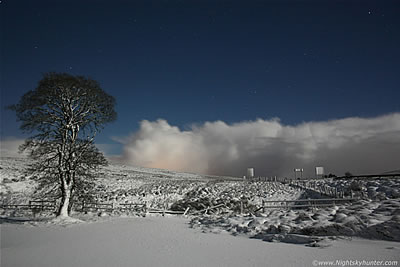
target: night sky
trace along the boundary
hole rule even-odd
[[[16,103],[25,92],[35,88],[43,73],[53,71],[88,76],[100,82],[103,89],[116,98],[118,120],[106,127],[96,140],[102,144],[118,144],[115,140],[138,130],[140,121],[145,120],[154,121],[161,118],[185,131],[190,125],[220,120],[229,124],[252,120],[278,118],[285,125],[296,125],[303,122],[324,121],[349,117],[374,117],[400,111],[400,1],[162,1],[36,1],[2,0],[0,4],[1,14],[1,138],[23,138],[13,113],[4,109],[8,105]],[[120,146],[116,145],[113,152],[118,153]]]

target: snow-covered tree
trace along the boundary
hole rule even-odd
[[[18,103],[9,108],[16,111],[17,119],[21,122],[20,129],[33,135],[19,148],[29,152],[29,156],[35,161],[28,170],[39,180],[39,189],[47,194],[54,194],[61,199],[58,211],[58,216],[69,216],[70,208],[74,200],[88,192],[92,185],[93,171],[102,165],[106,165],[107,161],[101,152],[94,146],[94,138],[104,125],[116,119],[116,112],[114,111],[115,99],[104,91],[95,80],[79,76],[74,76],[64,73],[46,73],[36,88],[23,95]]]

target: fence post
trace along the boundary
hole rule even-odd
[[[187,212],[189,211],[190,207],[187,207],[183,215],[184,216],[186,216]]]

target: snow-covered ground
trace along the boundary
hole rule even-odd
[[[388,200],[379,202],[373,201],[360,200],[351,204],[316,209],[294,210],[283,210],[273,209],[267,210],[263,213],[252,215],[243,215],[237,214],[225,215],[215,215],[192,217],[191,226],[212,232],[221,229],[225,230],[234,235],[242,235],[267,241],[279,241],[293,243],[292,239],[299,235],[305,235],[310,237],[302,240],[302,243],[317,246],[321,245],[318,241],[327,239],[337,236],[360,237],[375,239],[395,241],[400,242],[400,202],[397,200]],[[298,239],[293,241],[298,243]]]
[[[400,180],[395,178],[389,179],[347,180],[323,179],[314,182],[321,186],[337,187],[342,191],[351,191],[363,198],[350,203],[339,203],[332,207],[288,210],[282,209],[259,209],[264,200],[294,200],[310,197],[324,197],[294,186],[277,182],[246,182],[236,179],[127,166],[119,164],[111,164],[96,173],[96,201],[119,205],[128,202],[146,202],[149,208],[171,209],[177,211],[184,211],[188,208],[195,213],[187,218],[147,216],[134,218],[132,213],[121,211],[82,214],[78,212],[73,213],[75,220],[51,220],[51,213],[38,215],[35,221],[29,220],[23,224],[17,224],[12,217],[19,216],[32,216],[29,210],[18,213],[3,210],[0,218],[1,226],[2,266],[81,266],[253,266],[311,266],[313,260],[398,260],[400,235],[400,203],[399,192]],[[36,183],[22,172],[28,161],[22,158],[0,158],[0,194],[3,203],[29,203]],[[205,212],[207,207],[219,207]]]
[[[287,266],[317,266],[316,263],[327,261],[363,260],[368,261],[380,260],[385,261],[400,261],[400,244],[396,242],[356,239],[338,239],[330,242],[330,246],[322,248],[316,248],[284,243],[273,243],[241,237],[235,237],[222,231],[217,233],[203,233],[198,229],[191,229],[188,224],[188,220],[180,217],[165,217],[158,216],[142,218],[105,218],[97,222],[76,224],[65,227],[57,225],[46,224],[33,227],[29,225],[1,224],[1,266],[7,267],[18,266],[36,266],[40,267],[53,266],[61,267],[82,266],[90,267],[113,266]]]

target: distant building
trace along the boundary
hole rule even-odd
[[[294,175],[295,179],[302,179],[303,177],[303,173],[304,169],[302,168],[295,168],[294,171],[295,177]]]
[[[315,167],[315,171],[317,179],[319,177],[323,177],[325,173],[324,172],[324,167]]]
[[[247,178],[249,179],[254,178],[254,168],[248,168],[247,171]]]

